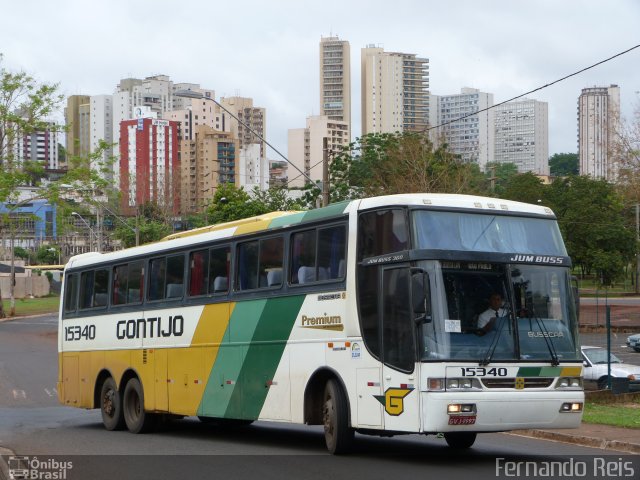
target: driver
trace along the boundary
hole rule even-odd
[[[497,318],[504,316],[506,312],[504,308],[502,308],[502,297],[500,293],[494,292],[489,297],[489,308],[479,315],[477,323],[477,329],[475,333],[480,336],[482,336],[491,331],[494,327]]]

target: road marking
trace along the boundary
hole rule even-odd
[[[23,390],[17,389],[13,389],[13,393],[14,399],[26,399],[26,392]]]
[[[44,389],[46,393],[49,397],[56,397],[57,395],[57,391],[54,387],[52,390],[50,390],[46,388]]]

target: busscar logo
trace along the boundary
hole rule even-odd
[[[383,395],[373,395],[385,408],[386,413],[392,416],[400,416],[404,411],[404,398],[412,392],[415,388],[388,388]]]
[[[339,331],[343,331],[344,327],[342,321],[341,316],[337,315],[331,316],[325,313],[323,315],[312,317],[306,315],[302,315],[301,324],[302,328],[310,328],[315,329]]]

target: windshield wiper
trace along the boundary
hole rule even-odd
[[[544,321],[539,317],[537,315],[533,310],[532,315],[536,321],[540,329],[543,333],[543,337],[546,345],[551,356],[551,366],[558,366],[560,362],[556,351],[552,341],[550,341],[549,337],[549,333],[544,324]]]
[[[497,347],[500,336],[505,320],[509,317],[510,313],[506,313],[508,314],[502,316],[496,329],[496,334],[493,339],[483,359],[479,364],[481,366],[487,366],[490,362],[495,351]]]

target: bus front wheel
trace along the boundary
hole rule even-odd
[[[463,449],[470,448],[474,443],[476,439],[477,434],[473,432],[449,432],[444,434],[445,440],[449,446],[449,447],[457,449]]]
[[[122,401],[121,396],[117,389],[116,383],[112,377],[108,377],[102,385],[100,395],[100,406],[103,424],[108,431],[121,430],[125,427],[125,422],[122,409]]]
[[[124,417],[128,430],[133,433],[145,433],[151,430],[156,425],[157,416],[144,411],[144,397],[142,385],[137,378],[131,378],[127,383],[124,390],[123,401],[123,409]]]
[[[347,453],[351,448],[354,436],[354,430],[348,426],[348,406],[344,392],[337,382],[338,381],[332,379],[327,382],[324,392],[322,416],[323,420],[325,440],[327,448],[332,454],[338,454]]]

